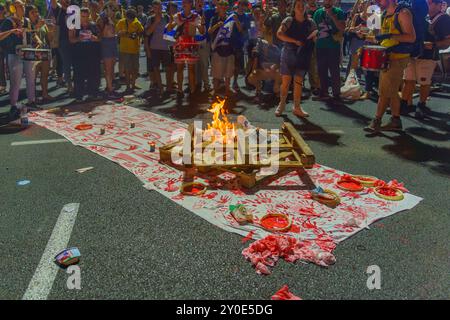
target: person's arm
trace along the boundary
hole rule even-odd
[[[416,35],[415,30],[413,24],[413,20],[411,11],[407,9],[402,9],[398,14],[398,21],[400,25],[403,32],[402,34],[395,35],[391,35],[391,39],[396,40],[400,42],[407,43],[411,43],[415,42],[416,38]]]
[[[169,22],[166,27],[168,31],[172,31],[175,27],[176,26],[178,25],[178,20],[177,16],[170,15],[170,19]]]
[[[122,21],[124,20],[119,20],[119,21],[116,25],[116,27],[117,33],[119,37],[125,36],[127,34],[127,30],[125,30],[124,24],[126,24]]]
[[[281,41],[289,43],[292,43],[298,46],[302,46],[303,44],[301,41],[297,40],[286,35],[286,32],[288,28],[286,24],[287,23],[286,19],[280,26],[277,32],[277,36]]]
[[[198,19],[197,24],[197,29],[200,34],[204,35],[206,31],[204,17],[203,15],[196,18]]]
[[[15,34],[19,36],[22,34],[22,30],[18,29],[12,29],[7,31],[1,32],[0,33],[0,41],[3,40],[8,37],[12,34]]]
[[[211,35],[219,28],[222,26],[223,26],[223,21],[218,21],[217,23],[213,24],[214,20],[213,20],[209,29],[208,28],[208,33]]]
[[[58,2],[57,0],[51,0],[51,8],[54,9],[58,8],[59,7]]]
[[[74,29],[69,29],[68,32],[69,40],[71,44],[79,42],[79,38],[80,37],[76,36],[76,30]]]
[[[157,26],[161,20],[161,17],[154,16],[153,23],[152,21],[152,17],[149,18],[148,23],[148,24],[145,29],[145,34],[146,36],[150,36],[156,29]]]
[[[243,33],[244,31],[244,30],[239,20],[237,15],[235,13],[233,17],[237,30],[240,32],[238,33]]]

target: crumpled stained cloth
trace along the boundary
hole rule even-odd
[[[302,300],[301,298],[295,295],[291,292],[290,292],[288,287],[289,286],[285,285],[280,289],[273,295],[272,294],[271,300]]]
[[[269,235],[262,239],[255,241],[242,251],[243,256],[255,267],[257,274],[269,275],[272,269],[280,258],[288,262],[295,262],[298,260],[302,260],[315,263],[315,264],[326,267],[335,263],[335,256],[331,253],[335,246],[331,240],[318,246],[318,241],[299,241],[295,238],[282,235]]]

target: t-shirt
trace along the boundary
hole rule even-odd
[[[289,37],[297,40],[302,42],[306,45],[307,44],[312,44],[314,40],[307,40],[308,36],[315,30],[317,29],[316,25],[313,20],[307,19],[302,22],[298,21],[292,17],[288,17],[283,20],[282,24],[286,29],[285,34]],[[283,43],[287,48],[296,50],[298,47],[295,43]]]
[[[253,51],[258,59],[258,69],[264,69],[269,68],[273,65],[280,65],[280,57],[281,51],[277,45],[273,44],[269,44],[265,39],[259,39]]]
[[[25,40],[23,36],[19,36],[15,34],[11,34],[2,41],[2,46],[6,54],[16,54],[16,46],[27,45],[32,46],[31,39],[31,33],[27,33],[26,38],[26,43],[23,41]],[[12,20],[8,18],[3,23],[1,26],[1,32],[8,31],[17,28],[17,27]],[[30,21],[26,18],[24,18],[24,27],[30,27],[31,25]]]
[[[232,44],[234,48],[243,48],[246,41],[247,41],[248,37],[248,31],[250,28],[250,24],[251,20],[250,16],[246,13],[241,14],[243,15],[236,14],[243,30],[240,33],[237,27],[233,28],[233,30],[231,40]]]
[[[97,26],[94,22],[90,22],[89,24],[85,26],[81,25],[80,29],[76,29],[76,35],[79,37],[80,41],[75,43],[74,46],[77,49],[82,49],[95,48],[100,46],[99,42],[98,41],[94,41],[90,38],[94,35],[94,36],[98,36],[99,35],[99,31]]]
[[[450,35],[450,16],[444,13],[441,17],[436,17],[436,20],[431,19],[427,24],[427,28],[425,34],[425,42],[431,42],[435,43],[437,41],[442,41]],[[426,59],[439,60],[439,48],[434,48],[432,49],[424,49],[423,54],[418,58],[422,59]]]
[[[340,48],[340,41],[337,41],[332,37],[339,32],[336,26],[333,21],[326,13],[325,8],[319,8],[314,14],[313,18],[319,30],[316,45],[317,48]],[[337,19],[341,21],[345,21],[345,15],[343,11],[339,8],[333,7],[332,10],[333,14],[337,16]]]
[[[183,36],[189,36],[193,37],[196,35],[197,29],[201,24],[201,19],[200,15],[195,12],[190,12],[192,13],[188,16],[185,15],[184,12],[178,12],[174,17],[174,21],[177,25],[178,27],[182,27],[183,29],[180,34]]]
[[[163,16],[153,32],[149,37],[149,45],[150,49],[159,50],[169,50],[169,41],[168,41],[163,38],[164,34],[165,26],[166,26],[168,22],[168,18],[167,16]],[[155,17],[151,16],[148,20],[148,22],[146,26],[146,29],[150,27],[153,23],[155,21]]]
[[[117,32],[124,31],[128,32],[127,34],[120,36],[119,51],[123,53],[135,54],[139,54],[140,45],[140,41],[141,37],[137,35],[143,33],[143,27],[136,17],[131,23],[125,17],[117,22],[116,28]]]
[[[216,47],[213,51],[217,52],[220,56],[225,57],[232,55],[234,52],[233,47],[230,40],[230,44],[223,44]],[[228,17],[227,16],[223,17],[219,17],[219,15],[215,15],[211,20],[211,27],[215,25],[220,21],[224,22]],[[217,28],[213,33],[211,36],[211,40],[214,44],[214,42],[221,28]],[[234,25],[233,28],[237,28]]]

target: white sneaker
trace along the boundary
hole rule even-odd
[[[277,117],[281,116],[284,111],[286,105],[285,101],[284,103],[280,101],[280,102],[276,109],[275,114]]]
[[[309,115],[308,113],[304,111],[300,108],[295,108],[293,109],[293,113],[295,116],[302,117],[308,117]]]

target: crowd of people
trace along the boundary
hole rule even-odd
[[[377,97],[378,101],[375,117],[366,130],[402,130],[401,114],[412,112],[418,117],[423,117],[428,110],[426,103],[430,90],[432,76],[439,58],[439,51],[450,47],[450,18],[445,0],[409,0],[408,4],[399,0],[357,0],[349,12],[342,10],[336,0],[284,0],[259,2],[215,0],[205,4],[205,0],[182,0],[181,4],[155,0],[147,7],[122,4],[116,0],[79,1],[51,0],[47,8],[38,8],[32,0],[16,0],[9,4],[0,5],[0,92],[9,91],[12,117],[20,113],[19,92],[23,77],[26,81],[27,109],[39,109],[54,98],[49,95],[48,78],[54,75],[58,86],[66,87],[68,92],[78,103],[86,100],[117,99],[138,89],[136,81],[139,76],[141,51],[145,51],[149,88],[152,96],[183,99],[186,94],[193,100],[199,92],[232,97],[244,84],[255,91],[254,103],[261,103],[263,89],[273,91],[275,115],[280,116],[286,111],[288,92],[293,91],[292,112],[299,117],[307,117],[308,113],[302,107],[302,91],[308,78],[308,87],[315,101],[340,101],[341,97],[343,55],[348,54],[347,76],[352,69],[365,81],[365,92],[361,98]],[[388,66],[381,71],[361,70],[359,64],[361,48],[369,44],[377,44],[388,48]],[[382,12],[379,28],[369,28],[370,5],[378,5]],[[50,52],[48,59],[24,59],[23,52],[27,48]],[[79,5],[80,25],[72,28],[70,22],[75,17],[66,9],[73,4]],[[417,82],[420,86],[420,96],[417,108],[413,106],[413,94]],[[381,119],[388,109],[392,115],[390,121],[383,127]],[[39,75],[41,91],[36,95],[36,79]],[[104,93],[100,89],[102,76],[105,80]],[[185,74],[188,80],[184,86]]]

